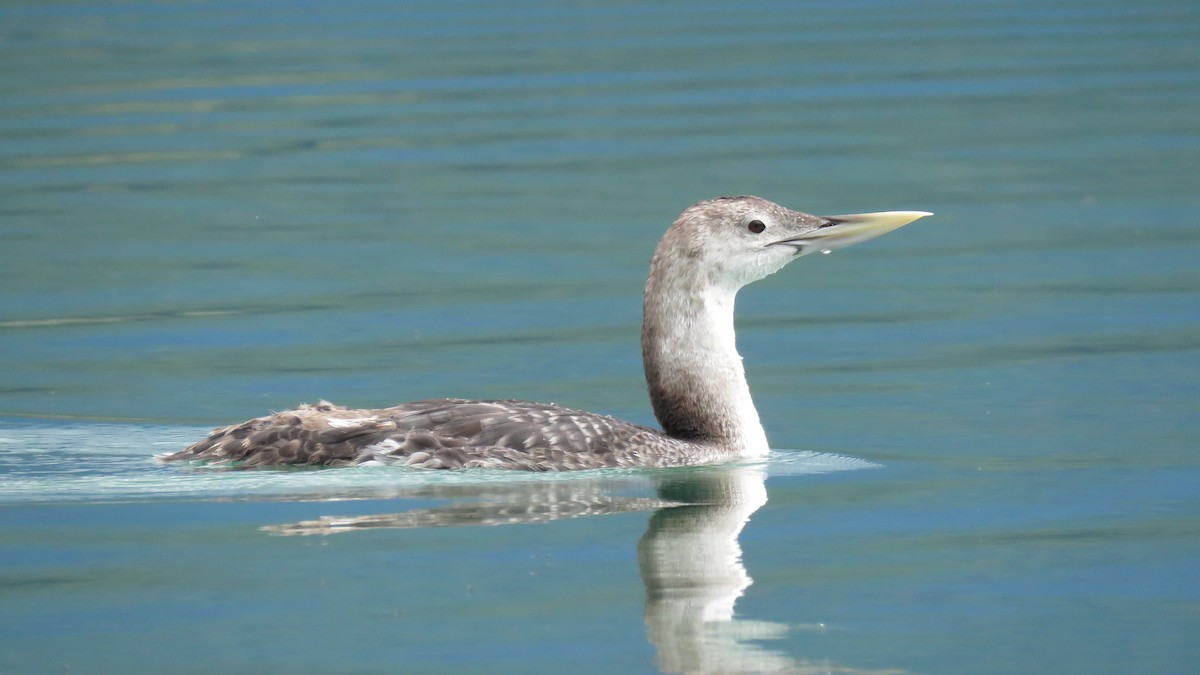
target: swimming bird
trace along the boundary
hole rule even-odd
[[[845,247],[890,231],[931,213],[914,210],[821,217],[791,210],[761,198],[741,195],[701,201],[684,210],[661,239],[652,258],[643,302],[643,364],[653,411],[662,430],[556,405],[514,400],[430,399],[377,409],[347,409],[324,401],[214,430],[206,438],[181,451],[159,457],[165,461],[187,460],[240,468],[279,465],[340,465],[395,464],[434,469],[491,468],[550,471],[616,467],[669,467],[693,465],[767,455],[770,446],[751,397],[734,337],[734,300],[739,288],[772,274],[802,255]]]

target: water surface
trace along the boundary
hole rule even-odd
[[[0,11],[0,643],[0,672],[166,672],[759,671],[968,673],[1186,672],[1200,657],[1194,638],[1200,628],[1200,461],[1200,197],[1200,10],[1191,2],[1025,2],[657,3],[385,3],[8,3]],[[766,465],[674,472],[588,472],[579,476],[429,475],[399,470],[214,472],[157,464],[152,456],[188,444],[210,427],[321,399],[366,407],[444,395],[548,400],[651,424],[638,353],[641,287],[652,246],[681,209],[704,197],[751,192],[817,214],[919,208],[937,216],[836,255],[807,257],[739,297],[739,346],[775,453]]]

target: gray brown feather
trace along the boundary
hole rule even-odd
[[[490,401],[435,399],[380,409],[353,410],[323,402],[214,430],[207,438],[180,452],[163,457],[164,461],[196,461],[242,468],[278,465],[348,465],[376,463],[440,469],[497,468],[537,471],[570,470],[626,466],[678,466],[710,461],[722,455],[717,448],[671,438],[653,429],[608,417],[546,404],[510,400]]]

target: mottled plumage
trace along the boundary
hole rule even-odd
[[[352,410],[324,402],[214,430],[207,438],[182,451],[161,457],[166,461],[191,460],[232,466],[397,464],[432,469],[497,468],[538,471],[622,467],[664,467],[700,464],[736,457],[762,456],[769,448],[751,398],[734,338],[733,305],[738,288],[781,269],[788,261],[816,250],[830,250],[870,238],[928,214],[921,212],[892,212],[823,218],[793,211],[756,197],[724,197],[698,203],[683,212],[662,239],[654,255],[645,294],[642,346],[651,402],[662,431],[587,412],[523,401],[424,400],[381,409]]]
[[[324,402],[218,429],[202,441],[163,460],[199,459],[243,468],[274,465],[338,465],[393,464],[432,469],[503,468],[537,471],[632,466],[675,466],[692,462],[698,446],[667,437],[652,429],[609,417],[551,405],[512,400],[480,401],[437,399],[412,402],[389,408],[354,410]],[[709,460],[720,456],[718,449],[706,450]]]

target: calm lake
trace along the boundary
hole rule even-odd
[[[0,6],[0,673],[455,673],[459,672],[1184,673],[1200,662],[1200,8],[1195,1],[900,1],[695,3],[417,2],[26,2]],[[813,214],[925,209],[937,215],[853,249],[807,257],[738,296],[739,349],[774,452],[766,463],[667,471],[597,471],[566,475],[425,472],[389,467],[235,472],[159,464],[153,455],[185,447],[214,427],[317,400],[372,407],[439,396],[549,401],[653,424],[640,369],[641,294],[650,253],[667,225],[691,202],[723,194],[755,194]]]

